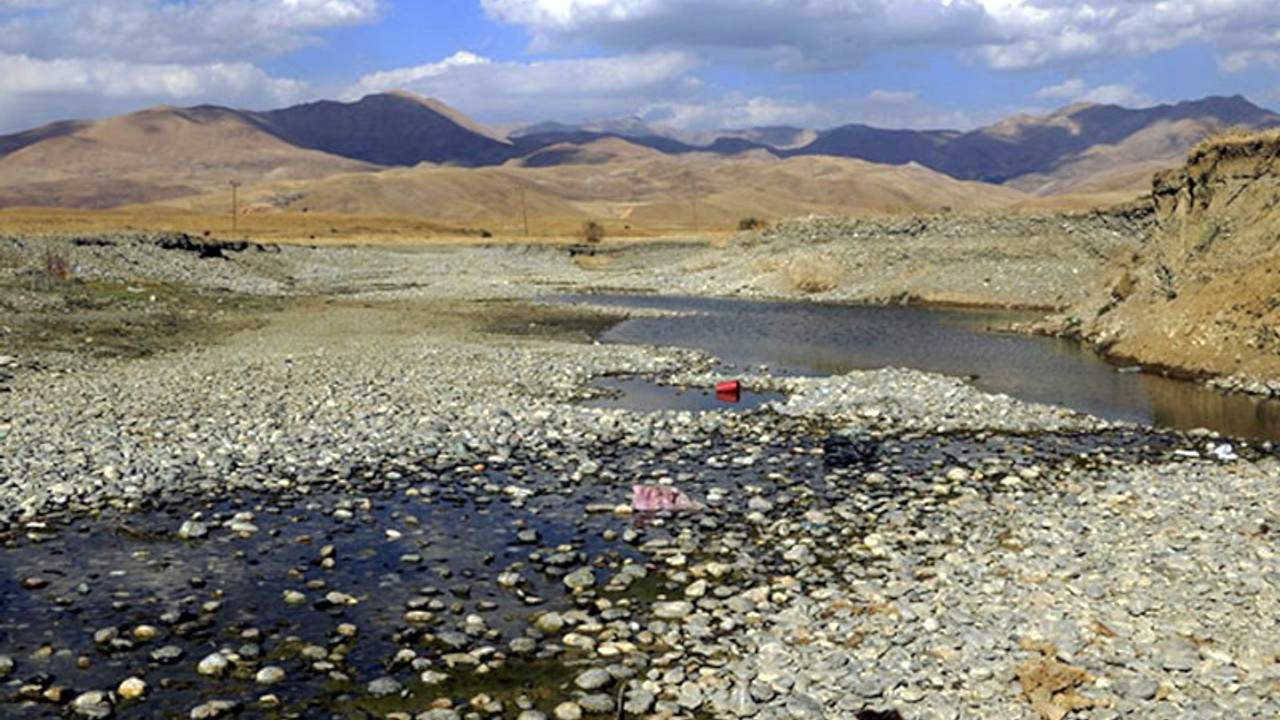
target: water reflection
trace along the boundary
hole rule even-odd
[[[898,366],[969,378],[979,389],[1062,406],[1108,418],[1183,429],[1203,427],[1242,437],[1280,439],[1280,402],[1223,395],[1194,384],[1149,375],[1122,373],[1073,341],[994,332],[1014,322],[1038,317],[1032,313],[766,302],[657,296],[588,296],[562,300],[683,312],[679,317],[637,317],[615,326],[601,338],[607,342],[656,344],[704,349],[731,364],[768,364],[776,373],[837,374],[854,370]]]

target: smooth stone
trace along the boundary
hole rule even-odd
[[[578,703],[571,701],[567,701],[561,703],[554,708],[553,715],[556,720],[580,720],[583,716],[583,709]]]
[[[173,645],[169,645],[157,649],[150,654],[151,659],[162,664],[172,664],[182,659],[185,655],[185,650],[179,646]]]
[[[692,603],[687,601],[668,601],[654,603],[652,610],[654,617],[665,620],[680,620],[685,618],[693,613],[694,607]]]
[[[190,720],[214,720],[241,712],[242,706],[239,702],[228,700],[211,700],[192,709],[189,714]]]
[[[641,688],[639,689],[634,689],[630,691],[624,704],[624,712],[631,715],[643,715],[649,713],[652,709],[657,699],[653,693]]]
[[[581,689],[585,691],[597,690],[607,686],[613,682],[613,678],[608,671],[602,668],[591,668],[578,675],[575,679],[575,684]]]
[[[390,677],[381,677],[370,682],[367,687],[367,692],[375,697],[385,697],[400,694],[404,689],[400,682]]]
[[[703,689],[696,681],[688,680],[681,684],[676,695],[676,702],[683,708],[690,710],[696,710],[701,707],[705,699],[705,695]]]
[[[534,627],[545,634],[555,634],[561,631],[564,627],[566,623],[564,618],[561,614],[554,612],[547,612],[539,615],[534,622]]]
[[[441,708],[432,710],[419,714],[414,720],[461,720],[461,716],[457,711],[450,708]]]
[[[736,683],[729,692],[726,704],[728,711],[739,718],[747,718],[756,715],[759,711],[759,707],[751,697],[749,687],[742,683]]]
[[[421,673],[419,678],[422,683],[426,685],[437,685],[450,679],[450,675],[434,670],[426,670]]]
[[[1155,655],[1160,658],[1162,667],[1167,670],[1178,671],[1189,671],[1194,669],[1200,661],[1200,653],[1195,644],[1184,638],[1171,638],[1157,644]]]
[[[584,712],[596,715],[600,715],[614,712],[616,708],[614,696],[604,693],[595,693],[591,694],[585,694],[577,699],[578,704],[580,705]]]
[[[180,539],[185,540],[201,539],[208,535],[208,529],[206,525],[198,521],[188,520],[182,523],[178,531],[178,535]]]
[[[581,568],[566,575],[563,580],[563,584],[571,591],[576,592],[592,587],[595,583],[595,579],[594,572],[589,568]]]
[[[86,692],[79,695],[72,701],[71,708],[75,715],[93,720],[103,720],[112,716],[114,711],[109,693],[94,690]]]
[[[265,666],[258,671],[255,675],[255,682],[260,685],[272,685],[283,681],[286,676],[285,670],[278,666]]]
[[[118,696],[126,700],[135,700],[141,697],[146,693],[147,685],[145,681],[137,677],[130,677],[120,683],[116,691]]]
[[[1138,678],[1128,684],[1127,696],[1141,700],[1149,700],[1154,699],[1159,690],[1159,682],[1152,678]]]
[[[211,676],[220,676],[228,669],[229,663],[226,657],[218,653],[213,653],[201,659],[197,665],[197,672],[202,675]]]

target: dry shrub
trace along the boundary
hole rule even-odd
[[[60,253],[50,251],[46,251],[43,260],[43,269],[45,278],[49,280],[58,281],[65,281],[69,275],[69,264],[65,256]]]
[[[1062,663],[1051,657],[1046,656],[1027,660],[1017,668],[1016,673],[1024,694],[1031,703],[1033,711],[1046,720],[1060,720],[1076,709],[1091,707],[1094,701],[1079,694],[1080,687],[1093,681],[1093,677],[1082,669]]]
[[[605,238],[605,230],[602,224],[593,220],[584,222],[582,229],[582,235],[584,240],[589,243],[599,243]]]
[[[1236,126],[1202,140],[1189,151],[1187,163],[1193,165],[1203,160],[1217,158],[1226,159],[1259,155],[1275,148],[1280,142],[1280,130],[1257,130],[1245,127]]]
[[[806,293],[815,294],[829,291],[838,287],[840,276],[839,268],[832,261],[818,257],[804,257],[794,259],[787,267],[785,271],[786,284],[791,288]]]

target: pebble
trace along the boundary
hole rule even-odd
[[[581,568],[566,575],[563,580],[564,585],[571,591],[575,592],[579,592],[591,587],[595,584],[595,579],[593,571],[589,568]]]
[[[140,698],[147,692],[147,685],[145,681],[137,677],[130,677],[121,682],[117,688],[116,692],[119,697],[125,700],[135,700]]]
[[[591,668],[577,675],[574,682],[577,687],[585,691],[591,691],[603,688],[611,684],[614,679],[604,668]]]
[[[206,656],[199,661],[196,668],[198,673],[202,675],[218,677],[225,673],[228,669],[230,664],[227,658],[219,653],[213,653]]]
[[[393,678],[389,677],[381,677],[370,682],[367,687],[367,692],[374,697],[384,697],[401,694],[404,690],[403,685]]]
[[[584,714],[583,709],[577,702],[569,701],[558,703],[553,711],[553,717],[557,720],[581,720]]]
[[[272,685],[280,683],[285,679],[286,673],[284,669],[278,666],[269,665],[263,667],[256,672],[255,677],[255,682],[259,685]]]
[[[190,720],[215,720],[236,715],[241,711],[242,705],[238,701],[222,699],[214,699],[192,708],[189,714]]]
[[[682,620],[693,613],[694,607],[692,603],[687,601],[664,601],[654,603],[652,610],[654,617],[665,620]]]
[[[71,709],[76,716],[86,718],[90,720],[103,720],[113,716],[114,710],[110,695],[102,691],[88,691],[75,697],[71,704]]]
[[[183,522],[179,528],[178,533],[179,538],[186,540],[191,540],[205,538],[208,534],[208,528],[204,523],[193,520],[188,520]]]

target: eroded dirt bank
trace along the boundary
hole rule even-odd
[[[1111,269],[1105,283],[1084,302],[1077,303],[1056,322],[1059,330],[1079,335],[1113,356],[1138,364],[1169,367],[1189,375],[1212,377],[1219,386],[1266,394],[1280,392],[1280,231],[1280,135],[1233,136],[1204,143],[1189,155],[1186,166],[1156,175],[1153,185],[1154,223],[1150,233],[1128,258]]]

